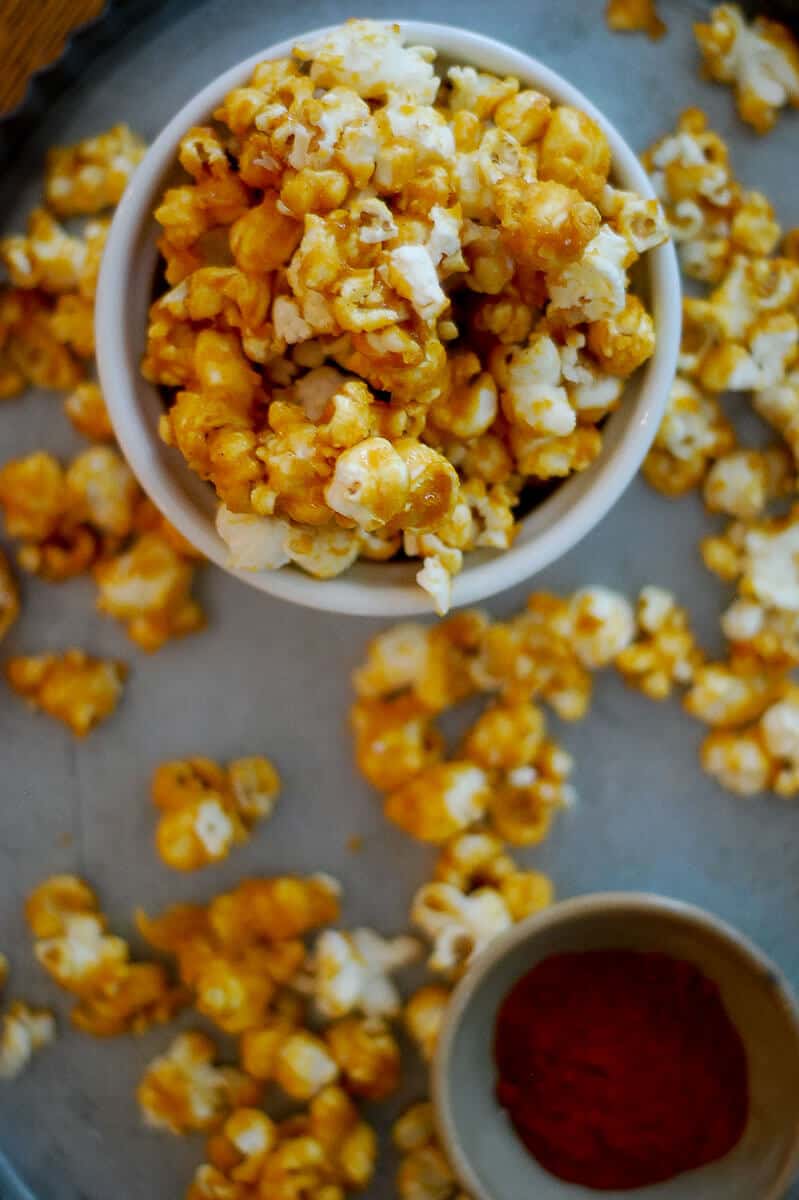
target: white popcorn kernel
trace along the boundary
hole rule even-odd
[[[635,630],[635,617],[631,606],[624,596],[600,585],[578,590],[569,602],[572,644],[579,660],[590,669],[596,669],[609,664],[632,641]]]
[[[411,920],[433,942],[433,950],[428,965],[434,970],[449,972],[462,968],[498,934],[510,927],[512,919],[504,900],[496,889],[489,887],[479,888],[468,896],[452,885],[434,881],[417,890],[412,904]]]
[[[310,370],[294,384],[294,393],[298,402],[302,407],[308,419],[316,423],[320,421],[330,400],[346,381],[346,377],[333,366],[323,365]]]
[[[390,977],[391,973],[413,962],[419,955],[419,944],[414,938],[403,936],[388,940],[369,929],[362,928],[348,932],[325,930],[317,939],[313,956],[311,977],[302,985],[313,992],[317,1008],[323,1017],[333,1019],[357,1010],[368,1016],[396,1016],[401,1008],[400,994]]]
[[[209,799],[202,802],[198,807],[194,823],[194,830],[200,842],[210,857],[214,859],[223,858],[234,839],[235,833],[233,823],[218,799]]]
[[[422,46],[405,47],[399,26],[372,20],[351,20],[308,41],[299,43],[294,48],[294,55],[303,61],[309,61],[311,78],[317,85],[327,88],[340,84],[353,89],[365,99],[380,99],[395,91],[413,98],[420,104],[430,104],[435,98],[440,83],[433,71],[434,49]]]
[[[295,525],[289,525],[285,543],[285,551],[291,561],[309,574],[320,579],[332,578],[346,571],[358,557],[360,546],[358,532],[333,525],[315,528]]]
[[[625,239],[605,225],[586,247],[581,258],[558,271],[548,273],[547,281],[553,309],[569,313],[573,322],[594,321],[613,316],[624,308],[627,283],[626,268],[630,255],[630,249]]]
[[[332,480],[325,490],[325,500],[334,511],[356,522],[359,527],[369,532],[377,529],[384,525],[401,511],[407,499],[409,483],[408,469],[403,459],[387,439],[373,436],[342,452],[337,460]]]
[[[51,1013],[45,1010],[34,1009],[22,1002],[12,1003],[0,1020],[0,1079],[14,1079],[28,1064],[33,1054],[47,1044],[54,1040],[56,1031],[55,1021]]]
[[[567,436],[576,427],[576,415],[569,402],[567,392],[561,384],[562,372],[561,357],[557,346],[551,338],[544,334],[534,334],[526,347],[514,349],[508,364],[508,381],[504,401],[509,419],[525,426],[534,432],[544,435]]]
[[[429,323],[435,320],[448,305],[449,301],[441,286],[433,262],[426,247],[415,245],[402,245],[389,253],[389,277],[392,285],[401,296],[408,300],[422,319]]]
[[[216,529],[228,548],[230,555],[230,565],[236,569],[255,571],[280,568],[291,560],[286,546],[289,529],[289,523],[276,517],[261,517],[245,513],[234,513],[224,505],[219,505],[216,517]]]
[[[426,556],[422,567],[416,574],[416,582],[432,599],[435,612],[440,616],[445,616],[451,607],[452,577],[438,556]]]

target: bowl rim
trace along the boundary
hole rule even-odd
[[[250,573],[230,567],[227,548],[212,523],[165,466],[157,433],[143,415],[136,395],[141,382],[128,367],[138,356],[131,347],[127,311],[128,281],[140,262],[136,248],[144,229],[152,223],[152,204],[174,164],[179,140],[190,126],[204,120],[229,90],[247,80],[257,62],[290,54],[296,44],[338,27],[332,24],[276,43],[242,60],[208,82],[177,111],[154,140],[131,179],[112,220],[100,270],[96,307],[98,373],[118,442],[144,490],[181,533],[207,557],[232,575],[271,595],[315,609],[370,616],[431,615],[431,601],[414,582],[399,582],[395,575],[408,570],[395,564],[361,564],[360,570],[373,572],[367,582],[354,579],[352,569],[333,579],[321,581],[295,568]],[[681,288],[675,248],[670,240],[644,256],[657,328],[656,351],[645,367],[627,427],[612,452],[589,468],[591,483],[528,544],[518,542],[507,550],[465,559],[463,570],[453,581],[452,608],[479,601],[524,581],[572,548],[604,517],[634,477],[657,431],[676,369],[681,323]],[[517,77],[526,85],[538,87],[558,102],[576,105],[597,121],[609,139],[618,183],[650,199],[656,196],[639,158],[609,119],[568,80],[536,59],[496,39],[453,25],[399,20],[406,40],[432,45],[440,55]],[[535,512],[543,512],[559,498],[566,505],[569,487],[583,476],[570,476]]]
[[[454,1042],[467,1008],[483,981],[504,958],[518,946],[533,939],[542,931],[573,922],[597,913],[626,912],[639,917],[658,915],[672,917],[715,937],[729,946],[740,960],[771,983],[776,997],[794,1029],[799,1044],[799,998],[779,966],[750,938],[724,919],[697,905],[658,893],[642,891],[611,891],[582,894],[561,901],[518,922],[490,942],[476,957],[456,986],[447,1005],[431,1068],[431,1094],[438,1133],[444,1149],[462,1184],[476,1200],[493,1200],[466,1155],[452,1115],[448,1082]],[[799,1169],[799,1124],[791,1148],[774,1183],[759,1200],[780,1200]],[[638,1192],[630,1191],[631,1200]]]

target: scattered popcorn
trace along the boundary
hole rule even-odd
[[[140,932],[155,949],[175,956],[181,982],[192,991],[196,1008],[227,1033],[240,1034],[267,1027],[281,988],[289,984],[298,985],[306,964],[306,951],[301,937],[315,927],[336,919],[338,912],[338,886],[328,877],[320,875],[303,878],[288,876],[245,880],[233,891],[216,896],[209,905],[176,905],[154,920],[139,912],[137,919]]]
[[[231,1110],[259,1101],[260,1085],[241,1071],[231,1067],[213,1066],[217,1053],[216,1046],[210,1038],[199,1032],[178,1034],[167,1051],[148,1065],[137,1090],[137,1099],[145,1121],[149,1126],[166,1130],[176,1135],[212,1129],[220,1125]]]
[[[19,616],[21,604],[17,584],[5,554],[0,549],[0,642],[5,637]]]
[[[113,440],[113,430],[100,387],[96,382],[83,382],[68,395],[64,402],[65,413],[76,430],[90,440],[102,442]]]
[[[0,1017],[0,1081],[14,1078],[25,1069],[34,1053],[55,1039],[56,1031],[54,1016],[48,1010],[31,1008],[26,1002],[16,1001],[11,1003]],[[5,985],[9,974],[8,961],[0,951],[0,992]]]
[[[411,906],[411,921],[432,942],[433,948],[427,965],[433,970],[453,975],[463,969],[475,954],[485,947],[490,940],[511,926],[512,918],[502,897],[495,888],[480,887],[467,896],[451,884],[433,882],[425,885],[416,892]]]
[[[702,746],[702,766],[724,787],[743,796],[770,790],[781,796],[791,797],[799,793],[799,690],[793,683],[784,687],[782,697],[765,708],[756,723],[740,730],[717,730],[708,736]]]
[[[692,685],[684,697],[684,708],[692,715],[707,724],[719,728],[734,728],[751,721],[760,716],[768,705],[780,696],[783,684],[780,674],[764,666],[758,659],[740,648],[735,648],[729,661],[702,664],[695,671]]]
[[[388,795],[385,804],[385,816],[412,836],[422,841],[440,843],[462,830],[474,824],[484,816],[489,799],[489,781],[484,771],[467,761],[454,761],[429,765],[424,768],[407,782]]]
[[[393,1126],[392,1135],[394,1144],[401,1156],[397,1179],[397,1193],[401,1200],[470,1200],[461,1189],[456,1176],[437,1140],[433,1106],[429,1101],[414,1104],[402,1114]]]
[[[82,737],[113,713],[119,701],[127,671],[125,664],[116,661],[93,659],[82,650],[71,649],[59,654],[50,653],[37,656],[11,658],[6,664],[6,677],[12,690],[22,697],[34,709],[40,709],[68,726],[76,736]]]
[[[730,453],[735,445],[735,435],[716,398],[702,392],[689,380],[678,377],[672,386],[667,410],[642,469],[645,478],[652,487],[667,496],[679,496],[700,484],[706,476],[712,462]]]
[[[669,697],[675,684],[685,686],[691,684],[702,669],[703,656],[697,645],[689,624],[687,612],[677,604],[673,593],[655,586],[647,586],[640,592],[637,608],[638,637],[616,657],[616,666],[626,683],[656,701]]]
[[[30,894],[26,904],[26,917],[35,941],[34,950],[38,961],[59,986],[77,997],[78,1002],[71,1014],[72,1023],[82,1031],[101,1037],[146,1030],[153,1024],[170,1020],[185,1003],[185,993],[171,984],[163,967],[156,963],[130,962],[130,948],[124,939],[107,933],[107,921],[92,890],[76,876],[61,875],[46,880]]]
[[[198,1168],[188,1194],[188,1200],[243,1200],[250,1196],[282,1198],[316,1197],[320,1200],[342,1200],[352,1190],[361,1191],[367,1187],[373,1175],[377,1154],[377,1141],[373,1129],[360,1119],[356,1108],[342,1088],[329,1084],[312,1099],[307,1109],[277,1124],[261,1112],[246,1107],[234,1109],[219,1132],[209,1139],[206,1156],[209,1161]]]
[[[799,463],[799,369],[789,369],[781,381],[768,387],[755,391],[752,396],[753,406],[756,412],[776,430],[785,442],[793,457],[795,463]]]
[[[395,1091],[399,1083],[401,1064],[400,1048],[389,1028],[380,1017],[346,1017],[325,1030],[325,1039],[334,1060],[341,1072],[343,1084],[350,1093],[368,1100],[377,1101],[384,1099]]]
[[[650,38],[657,40],[667,32],[666,24],[659,17],[654,0],[608,0],[606,11],[606,20],[610,29],[617,32],[646,32]]]
[[[717,460],[709,471],[704,484],[704,499],[709,510],[745,520],[761,515],[769,501],[796,491],[796,476],[792,457],[789,452],[781,447],[774,447],[765,451],[734,451]]]
[[[431,1062],[434,1056],[440,1031],[450,996],[450,989],[441,985],[434,984],[421,987],[407,1001],[404,1010],[403,1017],[405,1028],[426,1062]]]
[[[387,941],[370,929],[357,929],[349,933],[336,930],[322,932],[317,940],[306,986],[313,994],[317,1008],[324,1018],[345,1017],[349,1012],[360,1011],[367,1017],[396,1016],[401,1007],[399,994],[389,975],[414,961],[419,956],[419,945],[415,938],[404,936]]]
[[[47,204],[59,215],[91,214],[113,206],[119,201],[133,171],[145,153],[146,146],[125,124],[119,124],[102,134],[84,139],[72,146],[54,148],[48,153],[45,189]]]
[[[708,128],[707,116],[700,109],[688,109],[681,114],[675,131],[654,144],[642,157],[664,207],[670,231],[677,245],[683,270],[689,276],[710,283],[718,283],[737,255],[760,256],[770,254],[779,240],[781,231],[772,207],[762,192],[745,190],[732,175],[728,147],[718,134]]]
[[[722,4],[713,9],[708,23],[696,23],[694,29],[706,72],[713,80],[735,85],[738,110],[742,119],[763,135],[775,125],[779,109],[789,104],[799,108],[799,45],[786,26],[759,16],[749,26],[738,4]]]
[[[590,117],[509,80],[453,64],[442,82],[435,74],[432,49],[404,46],[399,28],[361,19],[295,46],[293,57],[258,65],[249,84],[230,93],[214,115],[219,125],[188,130],[177,153],[187,181],[165,192],[156,210],[169,289],[152,304],[143,374],[174,393],[160,433],[218,493],[217,527],[238,570],[271,570],[292,564],[320,579],[334,578],[360,558],[385,562],[400,553],[420,562],[416,578],[440,616],[451,607],[452,583],[470,550],[510,548],[524,486],[586,469],[602,449],[598,423],[620,402],[624,380],[655,351],[654,325],[642,302],[629,292],[628,267],[668,235],[659,206],[610,186],[611,146]],[[219,240],[229,242],[233,262],[219,252]],[[455,344],[473,328],[469,351]]]
[[[580,589],[571,597],[569,614],[571,639],[577,656],[581,663],[590,669],[597,669],[611,663],[629,644],[633,638],[635,625],[633,613],[627,600],[618,593],[602,587]]]
[[[156,833],[156,845],[163,862],[177,870],[193,870],[225,858],[234,844],[247,840],[257,822],[270,818],[280,787],[279,776],[268,758],[250,757],[231,762],[224,771],[210,760],[198,758],[163,763],[155,772],[152,783],[152,801],[161,812]]]

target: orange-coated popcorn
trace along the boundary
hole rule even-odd
[[[609,28],[616,32],[646,32],[650,38],[657,40],[667,32],[667,26],[658,15],[655,0],[608,0],[606,8],[606,20]]]
[[[691,382],[678,376],[671,388],[667,410],[642,469],[645,478],[650,485],[667,496],[679,496],[701,483],[714,460],[721,458],[733,450],[735,443],[734,431],[716,398],[703,392]]]
[[[146,146],[125,124],[118,124],[105,132],[85,139],[71,146],[54,148],[48,153],[45,189],[47,204],[59,215],[91,214],[115,205],[119,200],[133,171],[145,152]]]
[[[748,450],[733,451],[716,460],[705,479],[704,496],[706,506],[711,511],[746,520],[761,515],[769,502],[782,496],[789,495],[796,490],[795,464],[788,449],[777,446],[764,451]]]
[[[113,1036],[128,1032],[141,1032],[153,1024],[169,1021],[185,1003],[186,997],[182,990],[172,986],[163,967],[157,964],[130,962],[130,948],[124,939],[107,933],[107,921],[92,890],[74,875],[52,876],[33,891],[26,902],[26,917],[35,941],[35,953],[38,960],[59,986],[77,997],[78,1002],[71,1015],[72,1022],[78,1029],[96,1036]]]
[[[14,1079],[25,1069],[35,1053],[54,1040],[56,1033],[55,1017],[48,1009],[33,1008],[23,1001],[13,1001],[0,1016],[0,1080]],[[0,951],[0,993],[7,982],[9,971],[8,959]]]
[[[788,104],[799,107],[799,44],[787,27],[764,17],[757,17],[750,26],[738,4],[722,4],[713,9],[708,23],[695,23],[694,29],[706,72],[715,81],[734,84],[739,115],[760,134],[768,132],[775,124],[780,108]]]
[[[702,664],[695,670],[692,683],[684,698],[684,708],[693,716],[714,728],[736,728],[759,717],[768,705],[779,698],[783,689],[784,679],[782,672],[764,664],[745,647],[733,645],[729,660]]]
[[[307,1109],[277,1124],[259,1111],[245,1107],[234,1109],[218,1133],[209,1138],[206,1156],[209,1161],[198,1167],[187,1200],[253,1200],[257,1197],[268,1197],[272,1200],[299,1200],[304,1196],[327,1200],[343,1200],[351,1192],[366,1189],[373,1175],[377,1154],[377,1139],[371,1127],[361,1120],[356,1108],[341,1086],[327,1085],[311,1101]]]
[[[481,768],[467,761],[451,761],[427,766],[387,796],[384,810],[387,818],[412,836],[422,841],[441,843],[477,822],[484,816],[489,799],[489,779]]]
[[[82,366],[69,349],[58,340],[52,326],[53,300],[37,290],[8,289],[0,292],[0,339],[2,346],[2,391],[5,396],[16,394],[26,384],[46,389],[68,390],[76,385],[84,375]]]
[[[372,1101],[382,1100],[395,1091],[399,1084],[401,1060],[400,1048],[387,1025],[379,1018],[350,1016],[343,1019],[328,1027],[324,1036],[331,1054],[341,1073],[342,1084],[351,1094]]]
[[[456,1175],[438,1142],[433,1107],[428,1100],[410,1106],[395,1122],[392,1131],[392,1139],[401,1156],[396,1185],[400,1200],[471,1200],[460,1186]]]
[[[173,544],[159,533],[142,533],[125,552],[97,563],[94,573],[98,587],[97,606],[100,611],[125,622],[128,636],[145,651],[152,652],[162,647],[168,640],[198,631],[205,626],[205,617],[199,605],[190,595],[195,566],[175,549]]]
[[[84,436],[93,441],[103,442],[113,440],[113,430],[102,393],[97,382],[86,382],[79,384],[64,400],[64,411],[75,429]]]
[[[5,637],[19,616],[21,606],[18,588],[8,560],[4,553],[0,549],[0,642]]]
[[[85,264],[86,247],[82,240],[68,234],[54,217],[43,208],[36,208],[30,213],[27,236],[11,235],[0,240],[0,257],[14,286],[23,289],[39,288],[46,293],[59,294],[76,290]]]
[[[279,776],[267,758],[251,757],[233,761],[224,771],[207,759],[190,759],[164,763],[155,772],[152,783],[152,800],[161,811],[156,836],[158,852],[165,863],[177,870],[193,870],[226,857],[233,844],[246,840],[255,824],[271,815],[280,786]]]
[[[187,181],[166,191],[156,209],[169,290],[152,305],[143,373],[152,381],[176,390],[160,433],[216,491],[220,503],[217,525],[235,567],[265,571],[292,563],[320,579],[333,578],[361,557],[381,562],[401,553],[421,561],[417,580],[441,615],[450,607],[452,582],[472,548],[508,549],[516,530],[516,507],[527,481],[563,477],[589,466],[602,448],[597,423],[619,403],[624,379],[655,349],[652,323],[642,303],[629,300],[628,266],[667,235],[659,206],[609,186],[610,148],[588,115],[487,73],[453,64],[444,83],[434,74],[433,53],[402,46],[400,32],[373,21],[355,21],[277,62],[258,64],[249,83],[230,92],[215,114],[218,124],[189,129],[178,150]],[[476,334],[468,353],[455,345],[465,327]],[[495,347],[515,355],[504,373]],[[591,340],[575,326],[595,324]]]
[[[750,795],[769,790],[786,797],[794,797],[799,791],[799,690],[792,684],[785,688],[782,697],[767,707],[755,724],[739,730],[717,729],[705,739],[701,751],[702,767],[727,789],[741,795]]]
[[[406,1030],[426,1062],[433,1061],[440,1031],[451,993],[448,987],[437,984],[430,984],[422,987],[412,994],[406,1003],[403,1014],[403,1019]]]
[[[356,762],[363,776],[375,787],[383,791],[390,791],[406,782],[421,770],[441,757],[443,750],[443,740],[433,726],[430,713],[413,694],[401,694],[392,698],[364,698],[356,702],[351,709],[350,722],[354,733]]]
[[[60,654],[49,653],[38,656],[11,658],[6,664],[6,677],[12,690],[22,697],[34,709],[40,709],[68,726],[76,736],[82,737],[113,713],[120,699],[127,668],[124,663],[95,659],[78,649],[72,649]]]
[[[258,1102],[261,1086],[237,1068],[215,1066],[216,1046],[210,1038],[199,1032],[178,1034],[167,1051],[149,1064],[138,1087],[137,1098],[144,1119],[148,1125],[180,1135],[193,1131],[207,1131],[221,1124],[232,1109]]]
[[[655,700],[665,699],[670,695],[674,685],[690,685],[702,669],[703,655],[690,628],[686,611],[678,605],[670,592],[655,586],[643,588],[638,598],[637,615],[638,632],[634,641],[617,655],[614,663],[627,684]]]

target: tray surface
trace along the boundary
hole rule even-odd
[[[38,1200],[161,1200],[182,1196],[201,1153],[201,1139],[176,1139],[143,1130],[133,1094],[144,1064],[169,1043],[175,1030],[159,1028],[140,1038],[99,1042],[68,1031],[67,1006],[34,963],[21,912],[23,897],[43,877],[57,871],[78,871],[94,884],[115,930],[129,934],[135,905],[155,912],[170,901],[211,896],[247,874],[325,869],[345,884],[344,925],[365,924],[386,932],[404,931],[411,893],[428,876],[433,855],[385,823],[373,794],[355,772],[346,724],[350,672],[379,623],[291,608],[208,568],[198,590],[211,618],[209,631],[170,646],[151,659],[135,652],[118,626],[94,613],[92,585],[81,579],[57,588],[25,579],[23,616],[3,647],[3,655],[75,646],[127,659],[133,668],[122,706],[114,719],[82,744],[47,718],[34,717],[0,688],[0,944],[12,963],[11,992],[57,1009],[62,1036],[17,1082],[0,1086],[0,1145]],[[609,674],[598,680],[592,714],[582,725],[554,728],[575,756],[580,805],[558,821],[548,842],[522,858],[550,872],[561,896],[601,889],[655,889],[706,906],[754,938],[799,988],[799,807],[774,798],[745,801],[726,794],[699,772],[696,752],[704,730],[678,708],[645,701]],[[670,33],[661,43],[608,33],[599,0],[465,1],[434,12],[419,0],[372,0],[368,15],[448,20],[490,34],[535,55],[578,84],[638,150],[671,127],[682,107],[699,104],[731,144],[737,176],[768,193],[786,226],[799,224],[799,201],[787,165],[795,153],[799,115],[785,115],[769,138],[758,139],[736,120],[729,91],[701,81],[689,23],[703,5],[660,0]],[[214,0],[191,4],[172,0],[98,55],[51,105],[1,181],[3,226],[17,230],[37,197],[44,149],[126,120],[148,138],[206,81],[257,48],[353,14],[341,0]],[[647,582],[670,586],[689,607],[701,640],[710,652],[721,648],[718,621],[728,590],[700,566],[696,541],[712,527],[696,497],[666,502],[638,480],[594,533],[534,584],[563,591],[593,581],[634,593]],[[277,758],[286,785],[274,820],[221,866],[183,878],[160,865],[153,850],[148,778],[158,761],[194,753],[225,759],[262,750]],[[43,447],[67,456],[82,446],[50,395],[31,394],[2,406],[0,440],[2,460]],[[402,1093],[381,1110],[380,1128],[424,1089],[423,1074],[409,1049]],[[373,1200],[392,1198],[394,1161],[388,1152],[368,1195]],[[486,607],[498,615],[518,610],[532,584],[500,596]],[[0,1159],[0,1197],[18,1198]],[[356,831],[364,838],[361,854],[347,848],[347,839]],[[746,416],[751,436],[765,437]]]

